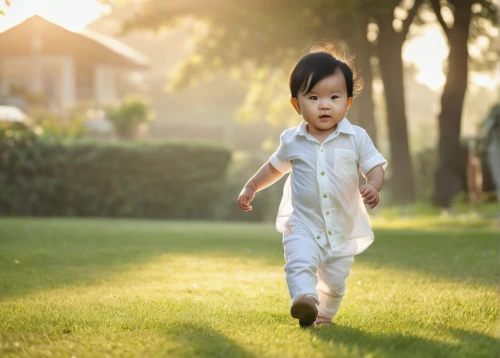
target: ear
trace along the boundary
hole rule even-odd
[[[348,99],[347,106],[346,115],[353,101],[353,97],[349,97]]]
[[[290,102],[298,114],[301,115],[301,112],[300,105],[297,98],[292,98],[291,97]]]
[[[353,97],[349,97],[348,100],[347,105],[347,109],[349,109],[353,101]]]

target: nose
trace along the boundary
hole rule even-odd
[[[329,110],[330,108],[330,104],[328,100],[324,100],[320,101],[319,105],[321,110]]]

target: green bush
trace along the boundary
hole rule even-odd
[[[145,99],[134,96],[126,96],[119,105],[111,106],[105,111],[108,118],[114,125],[117,135],[122,139],[127,139],[125,140],[133,139],[139,126],[153,120],[153,115],[149,107],[149,103]]]
[[[218,201],[225,186],[226,171],[232,154],[227,148],[214,144],[169,142],[153,143],[101,143],[91,142],[69,143],[39,141],[29,137],[10,137],[0,130],[0,215],[64,216],[89,216],[200,219],[216,219]]]

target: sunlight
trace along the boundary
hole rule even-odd
[[[472,80],[474,84],[478,86],[487,88],[491,90],[493,90],[497,87],[498,83],[498,78],[493,77],[485,74],[475,73],[471,73]]]
[[[109,7],[100,3],[95,0],[81,1],[77,2],[65,0],[13,0],[10,7],[5,7],[2,1],[1,8],[6,14],[0,18],[0,32],[17,24],[34,15],[39,15],[61,26],[73,31],[77,31],[81,30],[87,25],[105,13],[109,11]]]
[[[427,86],[434,91],[440,91],[443,87],[447,78],[443,70],[443,66],[446,62],[449,51],[447,41],[439,25],[437,24],[425,25],[418,29],[417,35],[406,42],[403,47],[403,61],[414,64],[417,68],[416,81]],[[471,84],[494,90],[498,85],[498,78],[490,74],[469,71],[469,79]],[[478,57],[482,55],[482,51],[489,44],[489,40],[485,36],[478,38],[478,43],[469,45],[469,53],[471,57]],[[493,28],[490,32],[492,36],[498,36],[497,29]]]
[[[407,62],[415,64],[418,69],[416,78],[417,82],[424,84],[433,90],[439,90],[444,85],[446,77],[443,71],[443,61],[448,57],[448,48],[447,43],[442,34],[440,27],[436,24],[423,26],[420,30],[418,36],[406,42],[403,48],[403,60]]]
[[[6,7],[3,2],[0,2],[0,9],[5,12],[5,16],[0,16],[0,31],[3,31],[23,21],[29,17],[37,14],[61,26],[73,31],[80,31],[87,25],[110,11],[110,7],[95,0],[82,1],[78,3],[66,0],[13,0],[10,7]],[[441,91],[446,79],[443,69],[443,64],[448,54],[448,45],[440,27],[436,22],[417,28],[416,36],[406,41],[403,47],[403,61],[414,64],[417,68],[416,81],[425,85],[434,91]],[[470,73],[470,79],[473,84],[491,89],[495,88],[498,80],[488,75]],[[470,46],[469,50],[472,56],[480,56],[480,48],[486,46],[485,38],[476,45]],[[489,31],[492,36],[498,35],[498,29],[492,27]]]

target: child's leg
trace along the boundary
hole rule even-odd
[[[292,303],[301,296],[311,296],[318,303],[318,295],[316,289],[318,279],[316,274],[320,259],[319,247],[313,240],[308,232],[298,226],[292,226],[289,232],[285,233],[283,241],[286,263],[284,268],[287,285]]]
[[[329,260],[323,265],[318,268],[318,280],[317,291],[318,289],[320,303],[318,307],[318,320],[323,319],[332,320],[339,308],[346,289],[346,280],[350,273],[350,269],[354,261],[354,256],[348,256]]]

